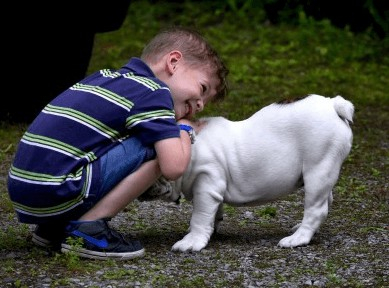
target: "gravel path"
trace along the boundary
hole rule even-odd
[[[288,235],[289,231],[302,217],[303,193],[297,193],[284,199],[265,206],[245,208],[228,208],[219,233],[213,236],[207,248],[197,253],[182,253],[169,251],[172,245],[184,236],[190,219],[191,203],[185,202],[178,206],[160,201],[142,202],[137,201],[130,205],[127,210],[113,219],[111,225],[125,233],[137,234],[146,248],[146,254],[143,258],[126,261],[105,261],[74,259],[75,264],[63,255],[41,250],[30,244],[28,236],[19,240],[23,245],[13,251],[0,251],[0,257],[5,264],[1,270],[1,287],[310,287],[389,287],[389,235],[387,203],[369,202],[362,202],[336,198],[327,220],[308,246],[291,249],[285,249],[277,247],[278,240]],[[276,212],[275,216],[266,215],[264,207],[274,207]],[[17,225],[14,218],[8,224]]]

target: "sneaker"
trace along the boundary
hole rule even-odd
[[[109,227],[106,219],[102,220],[90,221],[71,221],[70,223],[66,228],[66,233],[68,238],[63,241],[61,247],[61,252],[66,253],[72,252],[81,257],[104,260],[105,259],[116,259],[121,260],[130,259],[143,256],[145,251],[141,244],[138,240],[133,240],[127,239],[117,231],[113,230]],[[69,237],[75,240],[82,239],[80,244],[70,241]]]
[[[180,202],[180,193],[177,193],[177,192],[174,187],[173,182],[168,180],[162,176],[158,178],[156,182],[151,186],[143,193],[137,198],[140,202],[147,201],[151,201],[160,199],[161,200],[168,202],[174,202],[177,204],[181,203]]]
[[[45,224],[37,225],[32,235],[32,242],[38,246],[45,248],[53,249],[58,250],[61,248],[61,244],[65,236],[65,225],[56,223],[54,224]]]

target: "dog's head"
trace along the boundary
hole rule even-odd
[[[170,181],[163,177],[160,177],[155,183],[136,199],[140,200],[138,201],[145,201],[162,200],[168,202],[174,202],[178,204],[181,196],[180,190],[176,189],[175,181]]]

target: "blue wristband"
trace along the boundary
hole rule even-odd
[[[180,130],[183,130],[188,132],[192,130],[193,132],[193,127],[189,126],[191,125],[179,124]]]
[[[187,132],[190,138],[191,142],[191,144],[194,144],[195,140],[195,133],[193,127],[189,126],[191,125],[179,124],[180,130],[183,130]]]

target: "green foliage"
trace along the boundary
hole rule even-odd
[[[230,205],[226,204],[225,205],[224,203],[223,208],[225,214],[233,217],[237,215],[238,212],[236,208]]]
[[[331,261],[327,261],[325,264],[327,275],[328,280],[330,285],[340,285],[342,282],[341,278],[339,277],[338,272],[341,267],[340,267],[335,263],[334,263]]]
[[[136,274],[134,270],[126,269],[114,269],[116,270],[111,270],[106,272],[103,277],[106,279],[122,279],[125,277],[129,277],[134,278],[135,275],[136,277]]]
[[[267,206],[263,208],[256,211],[257,212],[255,213],[264,218],[272,218],[276,216],[277,212],[277,207]]]
[[[75,238],[69,237],[66,239],[66,243],[71,246],[72,246],[73,250],[70,251],[61,255],[65,260],[65,263],[68,269],[73,270],[77,270],[81,268],[82,264],[80,260],[80,256],[75,252],[83,247],[83,239],[81,238]]]
[[[97,35],[95,52],[89,71],[94,71],[103,67],[121,67],[131,56],[139,56],[144,45],[158,30],[170,25],[186,25],[196,27],[202,32],[225,60],[230,70],[229,80],[231,89],[228,101],[205,110],[204,114],[217,114],[238,119],[250,115],[261,106],[280,99],[314,93],[331,96],[340,94],[361,105],[378,102],[387,105],[389,101],[386,91],[386,77],[389,73],[388,67],[389,61],[388,44],[378,40],[368,34],[355,34],[347,29],[343,30],[333,27],[328,20],[317,21],[300,11],[298,26],[291,26],[284,24],[277,26],[264,25],[263,19],[252,18],[245,14],[250,24],[235,20],[242,14],[248,13],[251,1],[236,2],[230,0],[226,6],[219,5],[218,9],[224,13],[214,12],[211,8],[214,4],[186,1],[182,3],[168,3],[163,6],[153,6],[147,1],[139,1],[131,5],[128,18],[121,29],[116,32]],[[234,104],[239,100],[239,108]],[[140,13],[146,9],[148,13]]]
[[[378,8],[376,4],[378,1],[371,0],[367,0],[365,6],[366,4],[366,7],[369,11],[375,21],[381,28],[386,36],[389,37],[389,11],[387,8],[385,11],[381,11],[379,6]]]
[[[0,251],[5,251],[10,249],[25,248],[27,247],[27,244],[25,240],[28,236],[29,234],[29,230],[28,225],[22,224],[23,225],[5,227],[5,230],[1,229],[0,232]]]

